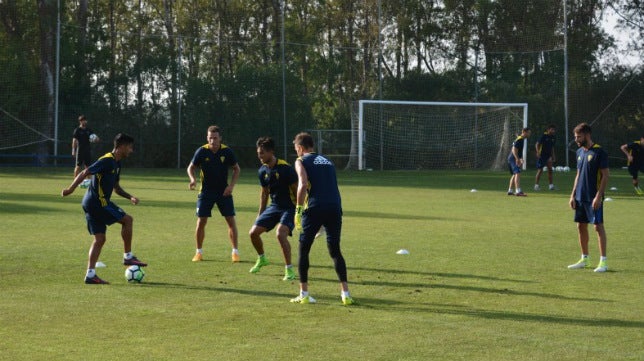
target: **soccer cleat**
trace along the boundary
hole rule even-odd
[[[198,262],[203,261],[203,257],[202,253],[196,253],[192,259],[192,262]]]
[[[537,184],[534,185],[534,190],[536,191],[540,191],[540,186]]]
[[[91,278],[87,277],[85,279],[85,284],[109,284],[109,282],[104,280],[103,280],[96,275],[95,276]]]
[[[146,267],[147,265],[147,263],[142,262],[137,259],[137,257],[133,256],[132,257],[132,258],[123,260],[123,265],[129,266],[133,265],[137,265],[141,267]]]
[[[549,188],[550,191],[554,191],[558,189],[553,185],[550,185]]]
[[[269,263],[268,259],[263,255],[264,256],[259,256],[255,264],[249,271],[251,273],[255,273],[259,272],[262,267],[268,265]]]
[[[304,297],[300,295],[295,298],[292,298],[290,301],[291,303],[308,304],[316,303],[316,301],[313,297],[309,295]]]
[[[521,197],[525,197],[528,195],[523,192],[518,192],[514,195]]]
[[[284,281],[295,280],[296,276],[295,272],[292,267],[288,268],[285,268],[285,275],[283,278]]]
[[[515,194],[511,191],[508,191],[507,194],[508,196],[512,196]]]
[[[343,297],[342,300],[342,304],[346,306],[350,305],[354,305],[355,303],[355,301],[350,297]]]
[[[605,272],[608,270],[607,263],[606,261],[600,261],[598,265],[594,270],[594,272],[599,273]]]
[[[638,186],[637,186],[635,187],[634,188],[634,189],[637,195],[644,195],[644,191]]]
[[[569,265],[568,268],[569,269],[582,269],[587,267],[588,259],[589,258],[584,258],[582,257],[577,263]]]
[[[239,263],[240,261],[240,257],[238,253],[232,253],[231,256],[231,261],[234,263]]]

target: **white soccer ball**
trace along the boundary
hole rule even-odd
[[[92,133],[89,137],[90,142],[94,143],[98,141],[98,136],[96,134]]]
[[[145,275],[143,268],[137,265],[133,265],[128,267],[125,271],[125,277],[128,282],[135,283],[141,283]]]
[[[559,166],[556,166],[555,169],[556,172],[561,172],[563,171],[563,167]]]
[[[565,172],[569,172],[570,171],[570,167],[566,166],[564,167],[563,168],[564,173]]]

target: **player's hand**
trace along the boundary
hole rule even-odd
[[[189,188],[190,190],[194,190],[196,185],[196,181],[195,180],[191,180],[189,184]]]
[[[576,202],[574,198],[575,197],[571,197],[569,201],[569,204],[572,210],[576,209]]]
[[[296,206],[295,219],[295,228],[298,232],[302,232],[303,231],[302,224],[302,217],[303,207],[301,206]]]
[[[130,200],[133,205],[137,205],[139,203],[139,199],[136,197],[132,196],[131,195]]]
[[[223,196],[227,197],[232,195],[233,190],[233,186],[229,185],[224,189]]]
[[[65,188],[67,189],[63,189],[61,193],[61,196],[64,197],[68,195],[73,193],[73,190],[69,188]]]
[[[598,196],[593,199],[592,204],[593,210],[596,210],[600,208],[602,204],[603,201],[601,197]]]

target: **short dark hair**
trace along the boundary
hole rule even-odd
[[[114,148],[118,148],[119,146],[124,145],[134,144],[135,142],[134,138],[124,133],[119,133],[115,136],[114,141]]]
[[[270,137],[259,137],[256,143],[256,147],[264,149],[266,151],[274,151],[275,147],[275,143],[273,139]]]
[[[590,125],[584,122],[579,124],[573,129],[574,133],[585,134],[592,134],[592,129]]]
[[[208,127],[207,131],[210,132],[215,133],[219,133],[221,136],[221,129],[216,125],[212,125]]]
[[[556,126],[553,124],[549,124],[547,127],[547,129],[556,129]]]
[[[527,132],[532,130],[528,127],[524,127],[522,130],[522,132]]]
[[[302,146],[307,149],[311,149],[314,147],[314,143],[313,138],[309,133],[305,132],[301,132],[296,135],[294,141],[293,139],[293,144]]]
[[[78,118],[78,120],[79,122],[85,120],[87,120],[85,116],[86,115],[80,115]]]

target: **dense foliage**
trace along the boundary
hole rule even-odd
[[[465,0],[422,0],[364,1],[338,0],[299,1],[189,0],[61,1],[59,118],[61,153],[67,153],[77,114],[85,113],[96,131],[107,136],[123,130],[137,137],[137,164],[143,166],[185,166],[196,146],[204,142],[206,126],[215,123],[223,127],[225,140],[236,147],[244,163],[254,163],[254,140],[261,135],[271,134],[289,153],[291,136],[302,129],[350,129],[352,103],[359,99],[392,99],[446,101],[528,102],[530,125],[539,130],[552,122],[560,128],[560,139],[564,139],[564,10],[561,1]],[[619,157],[615,147],[644,133],[643,107],[644,79],[641,60],[634,65],[622,65],[612,39],[600,26],[604,10],[610,7],[619,13],[623,29],[634,32],[630,51],[643,51],[642,3],[624,0],[567,0],[569,130],[580,121],[594,122],[600,138]],[[43,133],[54,137],[57,14],[57,0],[21,1],[0,1],[0,119],[3,128],[10,127],[8,114],[36,126]],[[52,153],[51,142],[34,145],[37,152]],[[14,152],[32,152],[29,147],[10,150]],[[566,150],[558,149],[560,160]]]

